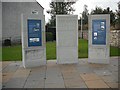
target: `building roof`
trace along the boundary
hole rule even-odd
[[[40,6],[44,9],[42,5],[36,1]]]
[[[37,4],[38,4],[44,9],[42,5],[35,0],[1,0],[1,2],[37,2]]]

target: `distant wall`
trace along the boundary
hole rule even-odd
[[[83,38],[88,40],[88,30],[83,30],[83,32],[82,30],[83,34],[81,34],[81,30],[79,30],[78,33],[79,38],[81,38],[83,35]]]
[[[111,31],[110,34],[110,42],[111,46],[120,47],[120,30],[113,30],[115,31]]]

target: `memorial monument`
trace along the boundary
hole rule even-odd
[[[89,15],[89,43],[88,48],[89,46],[88,55],[88,62],[91,63],[98,63],[105,64],[109,64],[110,54],[109,56],[110,52],[110,48],[109,39],[110,23],[110,15],[108,14],[103,14],[101,15]]]
[[[22,56],[23,66],[26,67],[33,67],[43,65],[47,64],[46,63],[46,50],[45,35],[45,16],[42,14],[41,14],[35,10],[36,11],[32,11],[31,13],[22,14]]]
[[[67,64],[74,63],[78,63],[78,16],[76,15],[57,15],[56,18],[56,41],[57,57],[57,63],[60,64]]]

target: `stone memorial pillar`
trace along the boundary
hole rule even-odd
[[[88,48],[89,46],[88,55],[88,62],[92,63],[96,63],[109,64],[109,57],[110,51],[109,53],[110,48],[109,39],[110,23],[110,15],[108,14],[104,14],[106,15],[89,15],[89,43]]]
[[[45,36],[45,19],[44,15],[39,14],[39,13],[34,11],[34,12],[27,14],[22,14],[22,56],[23,66],[26,67],[34,67],[42,65],[45,65],[46,63],[46,51]]]
[[[76,15],[57,15],[56,18],[56,40],[57,56],[57,63],[60,64],[67,64],[74,63],[78,63],[78,16]]]

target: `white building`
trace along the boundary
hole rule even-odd
[[[17,40],[21,40],[21,14],[24,13],[24,14],[26,13],[30,13],[34,10],[39,10],[37,11],[41,14],[43,14],[43,12],[44,8],[38,3],[34,0],[30,0],[33,2],[25,2],[27,0],[24,0],[24,2],[6,2],[2,2],[2,37],[3,41],[6,39],[10,38],[12,42],[15,42]],[[10,0],[5,0],[8,1],[12,1]]]

